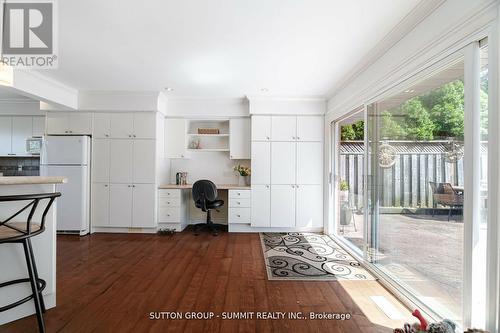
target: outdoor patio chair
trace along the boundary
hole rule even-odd
[[[448,221],[451,219],[452,209],[458,208],[461,209],[463,208],[463,194],[456,191],[450,183],[443,183],[429,182],[432,191],[433,197],[433,212],[432,216],[436,215],[435,214],[435,210],[438,204],[440,205],[449,207],[448,217]]]

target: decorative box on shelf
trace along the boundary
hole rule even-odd
[[[220,134],[220,132],[218,128],[198,128],[198,134]]]

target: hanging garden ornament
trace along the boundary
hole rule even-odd
[[[458,142],[453,139],[445,143],[445,151],[444,155],[446,163],[455,163],[462,158],[464,154],[462,145]]]
[[[385,141],[383,141],[381,145],[379,147],[379,156],[378,158],[379,162],[379,166],[382,168],[388,168],[392,167],[395,163],[397,154],[396,149]]]

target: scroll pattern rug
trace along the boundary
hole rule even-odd
[[[260,234],[267,270],[269,280],[372,280],[376,279],[366,270],[350,255],[345,251],[328,236],[324,235],[308,233],[295,233],[262,233]]]

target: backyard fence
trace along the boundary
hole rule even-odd
[[[396,149],[397,155],[393,167],[381,169],[382,174],[381,187],[380,206],[387,207],[421,208],[432,207],[432,193],[428,182],[447,182],[455,186],[463,186],[463,157],[454,163],[448,163],[445,158],[446,148],[446,141],[411,142],[405,141],[387,142]],[[341,143],[340,152],[339,174],[342,181],[346,181],[349,186],[349,190],[354,206],[359,209],[363,206],[363,178],[364,146],[363,142],[349,141]],[[481,160],[483,166],[487,166],[487,148],[484,143],[481,148]],[[486,173],[482,172],[481,179],[486,179]]]

